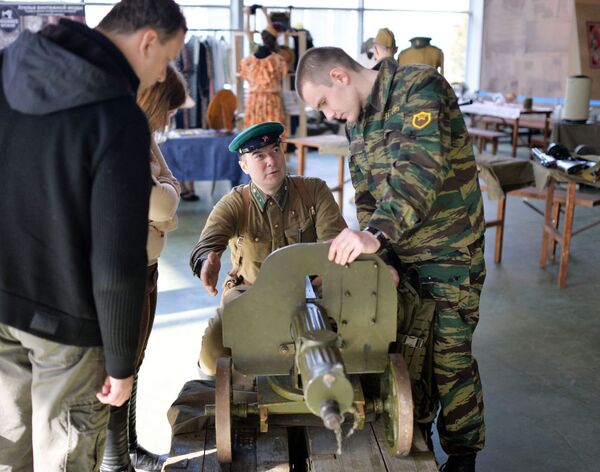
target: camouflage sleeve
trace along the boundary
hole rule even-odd
[[[209,252],[216,252],[220,257],[227,247],[229,240],[236,235],[237,228],[238,216],[241,210],[241,198],[234,189],[231,193],[222,197],[210,213],[206,223],[201,233],[199,240],[192,249],[190,259],[190,266],[193,272],[199,259],[205,260]]]
[[[406,231],[413,228],[426,218],[450,171],[446,157],[451,141],[451,125],[448,113],[448,103],[447,94],[442,77],[432,70],[423,76],[418,76],[405,104],[399,111],[398,116],[392,117],[385,130],[388,161],[373,167],[379,167],[374,173],[374,179],[377,186],[378,194],[382,196],[368,224],[385,232],[392,241],[400,241]]]
[[[317,186],[315,198],[316,213],[315,224],[317,235],[317,241],[321,242],[328,241],[336,237],[347,225],[331,192],[324,181],[320,181]]]
[[[359,167],[351,156],[349,160],[349,166],[352,182],[355,189],[355,200],[358,223],[361,230],[367,226],[376,208],[376,201],[368,190],[367,182]]]

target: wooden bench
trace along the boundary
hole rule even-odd
[[[572,237],[600,223],[600,221],[595,222],[573,232],[574,207],[581,206],[590,208],[600,206],[600,193],[591,193],[579,191],[575,192],[575,183],[570,181],[568,190],[555,190],[553,182],[549,191],[544,190],[540,191],[533,186],[507,192],[507,196],[517,196],[534,199],[546,200],[546,208],[543,214],[545,219],[540,263],[541,267],[546,267],[547,257],[555,261],[556,245],[561,243],[561,256],[559,272],[559,287],[562,288],[566,286],[570,241]],[[486,227],[496,227],[494,259],[496,263],[501,263],[505,220],[506,198],[500,198],[498,202],[497,216],[495,220],[486,221]],[[562,234],[558,232],[561,210],[564,204],[564,212],[565,220]],[[485,185],[482,185],[482,190],[485,190]]]
[[[490,130],[481,128],[469,127],[467,129],[471,137],[475,139],[477,147],[479,153],[485,152],[486,145],[488,141],[492,143],[492,153],[494,156],[497,152],[498,144],[498,139],[502,137],[507,137],[507,134],[499,131]]]

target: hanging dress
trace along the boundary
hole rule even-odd
[[[281,95],[281,81],[287,74],[288,66],[285,60],[278,54],[273,53],[268,56],[260,59],[252,55],[240,61],[240,77],[249,82],[249,91],[246,104],[244,124],[245,128],[255,124],[267,121],[278,121],[285,124],[286,120]]]

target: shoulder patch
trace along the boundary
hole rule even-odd
[[[416,113],[412,118],[412,126],[417,129],[422,129],[428,125],[431,121],[432,116],[431,112],[427,112],[423,111],[422,112]]]

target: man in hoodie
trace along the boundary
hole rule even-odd
[[[25,32],[0,54],[1,85],[0,90],[0,174],[0,216],[6,224],[0,243],[0,470],[96,470],[102,456],[109,405],[122,405],[130,396],[145,279],[148,200],[151,181],[148,162],[149,132],[146,118],[136,104],[136,92],[164,78],[168,62],[175,59],[183,43],[187,23],[174,0],[122,0],[94,30],[66,19],[35,34]]]

